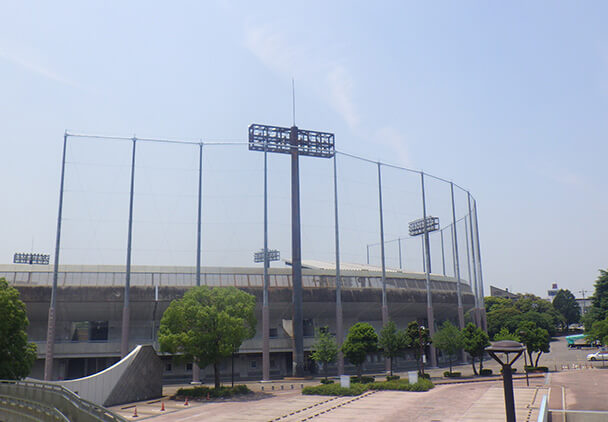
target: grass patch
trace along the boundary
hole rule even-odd
[[[237,385],[233,387],[221,387],[217,389],[204,386],[200,386],[187,388],[181,388],[177,390],[175,397],[206,398],[208,394],[210,398],[228,398],[239,395],[243,395],[251,393],[251,390],[245,385]]]
[[[316,386],[307,386],[302,389],[302,394],[309,395],[316,395],[339,396],[356,396],[361,394],[368,390],[367,385],[362,384],[358,383],[352,383],[350,388],[345,388],[338,384],[323,384]]]

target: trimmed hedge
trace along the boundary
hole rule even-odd
[[[309,395],[317,395],[340,396],[356,396],[361,394],[367,391],[367,386],[363,384],[357,383],[352,383],[350,388],[345,388],[338,384],[323,384],[315,386],[307,386],[302,389],[302,394]]]
[[[236,385],[233,387],[221,387],[218,389],[212,388],[205,386],[200,386],[188,388],[181,388],[177,390],[175,396],[187,397],[192,398],[207,397],[208,394],[210,398],[228,398],[237,395],[242,395],[251,393],[251,390],[245,385]]]
[[[456,377],[461,377],[461,372],[455,372],[445,371],[443,374],[444,377],[449,377],[447,378]]]
[[[418,382],[414,384],[410,384],[408,380],[397,380],[381,382],[375,382],[368,385],[369,390],[385,390],[408,391],[414,391],[418,392],[423,391],[427,391],[434,388],[434,384],[430,380],[419,378]]]
[[[400,376],[399,375],[395,375],[391,376],[390,375],[386,376],[386,378],[387,381],[399,380],[400,378]]]
[[[424,379],[420,379],[416,384],[411,384],[406,380],[396,380],[367,383],[369,384],[352,383],[350,388],[344,388],[337,384],[324,384],[306,387],[302,390],[302,394],[309,395],[349,396],[354,396],[359,395],[369,390],[383,390],[406,391],[418,392],[431,390],[434,386],[431,381]]]
[[[351,383],[357,383],[366,384],[371,383],[375,381],[375,378],[371,376],[363,376],[360,378],[356,376],[352,376],[350,379]]]
[[[529,373],[540,372],[547,372],[549,371],[548,367],[542,366],[535,367],[533,366],[525,366],[525,371]]]
[[[334,380],[328,379],[323,378],[323,379],[320,380],[321,384],[327,384],[325,385],[332,384],[334,383]]]
[[[491,376],[493,373],[492,369],[485,369],[485,368],[480,371],[480,376]]]

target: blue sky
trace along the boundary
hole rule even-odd
[[[0,18],[0,99],[2,167],[1,262],[10,262],[13,252],[33,249],[53,253],[62,135],[65,129],[80,132],[196,139],[245,140],[247,127],[252,121],[287,126],[291,125],[291,79],[295,77],[298,126],[333,132],[340,150],[427,171],[469,188],[478,200],[485,283],[544,295],[551,282],[572,290],[591,289],[599,268],[606,268],[608,227],[605,165],[608,93],[608,30],[604,22],[608,7],[602,2],[375,2],[216,2],[4,2]],[[251,167],[244,153],[238,167],[259,176],[259,156]],[[197,163],[187,154],[173,163],[193,171]],[[74,161],[83,161],[96,153],[86,148],[74,152]],[[168,209],[159,211],[176,223],[182,218]],[[163,153],[157,152],[157,166],[162,166]]]

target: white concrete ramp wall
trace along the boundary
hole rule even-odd
[[[87,400],[102,406],[108,406],[159,397],[162,395],[162,364],[151,345],[139,345],[121,360],[105,370],[83,378],[54,382],[67,388]]]

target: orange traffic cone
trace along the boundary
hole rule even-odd
[[[165,411],[165,407],[164,402],[161,401],[161,407],[160,411]]]
[[[187,396],[184,403],[184,406],[188,406],[189,405],[188,398]]]
[[[137,409],[136,405],[134,408],[134,412],[132,416],[134,418],[138,417]]]

